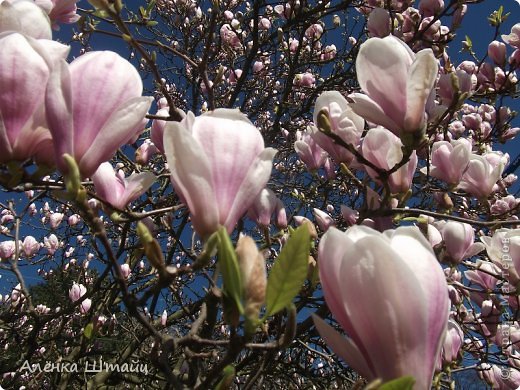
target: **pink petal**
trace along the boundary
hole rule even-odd
[[[85,151],[84,155],[79,154],[79,151],[75,150],[76,156],[80,157],[79,165],[82,175],[88,176],[95,171],[101,162],[109,160],[113,156],[117,149],[127,142],[128,138],[133,135],[137,126],[140,125],[147,112],[153,100],[153,97],[137,97],[124,102],[122,105],[112,112],[109,118],[105,120],[103,127],[97,130],[98,132]],[[76,132],[76,138],[81,136]]]
[[[172,181],[177,192],[184,198],[191,213],[192,224],[197,232],[204,237],[216,231],[219,225],[219,217],[217,205],[217,199],[213,189],[210,163],[202,147],[193,137],[188,130],[176,122],[170,122],[165,126],[164,141],[165,154],[170,169]]]
[[[240,185],[230,209],[227,218],[224,223],[228,231],[231,232],[239,218],[244,214],[251,205],[257,195],[267,183],[271,175],[272,165],[272,161],[278,150],[271,148],[266,148],[260,153],[255,161],[251,165],[244,179]]]
[[[67,153],[74,156],[74,134],[72,113],[72,99],[71,80],[68,65],[63,59],[55,64],[53,71],[51,72],[49,81],[47,88],[45,101],[47,122],[53,137],[57,165],[62,171],[66,171],[67,167],[62,158],[63,154]]]
[[[73,88],[73,107],[74,129],[76,136],[74,146],[76,155],[83,156],[91,146],[98,133],[106,124],[109,117],[125,102],[142,94],[142,82],[138,72],[133,65],[114,52],[110,51],[87,52],[70,63],[70,71]]]
[[[355,112],[357,114],[364,118],[369,122],[380,125],[390,130],[395,134],[399,134],[399,127],[383,110],[380,105],[365,94],[358,93],[354,93],[348,96],[354,101],[350,105]]]
[[[338,356],[339,356],[350,366],[357,372],[364,377],[368,379],[372,379],[376,376],[371,371],[365,359],[355,344],[349,339],[341,335],[321,318],[313,314],[312,317],[315,325],[320,335]]]
[[[406,88],[408,77],[408,70],[412,62],[412,58],[399,39],[389,36],[382,39],[378,38],[372,38],[368,40],[361,46],[356,62],[357,77],[362,90],[373,100],[377,103],[390,118],[399,125],[402,125],[406,107]]]
[[[408,76],[408,81],[406,87],[406,114],[404,120],[404,130],[414,132],[421,128],[424,117],[426,102],[435,84],[438,71],[438,64],[431,49],[424,49],[417,53],[414,61],[411,66]]]

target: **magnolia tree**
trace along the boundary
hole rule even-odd
[[[483,381],[494,388],[515,389],[520,385],[520,329],[518,321],[520,269],[519,201],[512,192],[517,176],[506,171],[510,158],[503,147],[516,136],[515,113],[505,104],[518,94],[515,70],[520,66],[520,22],[507,31],[503,25],[509,15],[500,8],[488,17],[490,42],[486,53],[473,47],[469,36],[461,43],[456,33],[476,0],[375,0],[270,2],[170,0],[144,2],[52,0],[4,0],[0,2],[0,210],[0,349],[0,382],[4,388],[36,389],[117,387],[122,388],[333,388],[406,389],[453,388],[462,380]]]

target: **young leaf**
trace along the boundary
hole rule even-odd
[[[414,378],[410,376],[405,376],[389,381],[381,385],[378,390],[412,390],[415,382]]]
[[[242,291],[242,285],[239,266],[236,254],[230,239],[224,227],[221,227],[218,232],[218,261],[220,272],[222,273],[223,283],[223,292],[235,302],[240,313],[243,313],[243,308],[241,303]]]
[[[86,325],[83,332],[84,336],[88,339],[91,339],[93,336],[93,323],[90,323]]]
[[[292,302],[293,299],[298,293],[307,276],[308,264],[308,259],[310,247],[310,238],[307,226],[300,226],[292,235],[283,248],[279,256],[275,261],[270,273],[268,280],[266,295],[266,317],[275,314],[283,309]]]

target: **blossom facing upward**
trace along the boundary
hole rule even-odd
[[[366,120],[385,127],[399,136],[402,132],[414,133],[422,129],[425,123],[425,111],[427,102],[434,88],[438,71],[438,64],[431,49],[424,49],[414,54],[406,44],[394,36],[388,36],[384,38],[371,38],[361,45],[356,62],[356,68],[359,85],[364,93],[353,93],[349,97],[355,101],[351,105],[352,109]]]
[[[263,139],[258,129],[239,110],[225,109],[219,109],[196,117],[190,112],[182,122],[167,122],[164,134],[164,147],[174,189],[189,208],[193,227],[201,237],[206,238],[218,229],[222,224],[230,233],[238,221],[253,203],[260,192],[265,186],[271,174],[272,161],[277,151],[272,148],[265,148]]]
[[[447,326],[449,311],[448,287],[442,270],[430,246],[417,227],[403,227],[381,233],[364,226],[353,226],[344,233],[331,226],[321,239],[318,251],[321,282],[326,302],[335,318],[349,336],[345,339],[324,321],[315,316],[315,324],[322,337],[341,358],[368,380],[380,379],[387,381],[408,375],[415,377],[415,389],[429,389]]]

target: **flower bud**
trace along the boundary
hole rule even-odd
[[[267,280],[265,262],[264,256],[258,250],[256,244],[252,238],[248,236],[243,236],[239,238],[236,249],[242,278],[245,313],[246,318],[254,320],[258,317],[259,311],[265,300]]]

